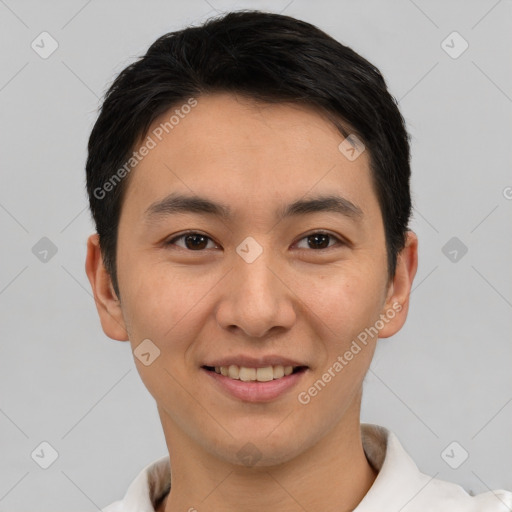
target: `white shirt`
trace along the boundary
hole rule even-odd
[[[353,512],[512,512],[512,492],[501,490],[484,492],[476,496],[471,496],[459,485],[431,477],[422,473],[391,431],[381,426],[362,423],[361,428],[363,448],[367,458],[378,473],[373,485]],[[123,499],[108,506],[101,512],[154,512],[157,501],[168,492],[170,485],[170,467],[169,456],[164,456],[145,467],[130,485]]]

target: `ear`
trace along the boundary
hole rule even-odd
[[[386,338],[392,336],[401,329],[406,320],[409,306],[409,298],[414,278],[416,274],[418,262],[418,239],[414,232],[408,230],[405,245],[401,252],[398,254],[395,274],[390,282],[386,298],[385,304],[381,313],[381,317],[385,316],[387,320],[383,328],[379,332],[379,338]]]
[[[89,236],[87,243],[87,253],[85,267],[86,272],[92,288],[97,309],[103,330],[108,337],[120,341],[126,341],[129,339],[122,312],[120,302],[114,291],[110,276],[106,270],[104,265],[99,243],[99,235],[96,233]]]

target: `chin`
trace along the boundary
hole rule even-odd
[[[272,439],[261,431],[252,436],[246,432],[245,435],[237,439],[223,450],[219,445],[215,451],[215,455],[229,464],[251,468],[273,467],[288,463],[300,455],[307,449],[308,445],[304,440],[300,440],[296,438],[291,439],[290,435]]]

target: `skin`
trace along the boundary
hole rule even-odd
[[[378,338],[393,336],[403,325],[407,316],[410,289],[417,269],[417,238],[410,231],[393,277],[388,276],[383,222],[370,174],[367,150],[351,162],[337,148],[344,138],[329,121],[309,107],[286,104],[262,104],[226,93],[198,97],[198,105],[140,162],[130,176],[119,225],[117,263],[120,300],[103,265],[96,233],[88,238],[86,267],[104,332],[112,339],[130,342],[132,350],[148,338],[160,349],[160,355],[147,367],[134,357],[141,379],[156,401],[170,455],[172,490],[157,510],[162,511],[261,511],[268,507],[286,512],[307,510],[342,511],[355,509],[377,477],[364,455],[360,430],[360,410],[363,379],[369,367]],[[268,403],[250,403],[222,393],[201,366],[209,360],[235,354],[286,356],[309,366],[295,387]],[[220,219],[208,214],[182,213],[165,216],[150,224],[144,220],[146,208],[172,192],[200,195],[231,207],[232,219]],[[396,304],[402,308],[306,406],[298,401],[298,393],[309,389],[348,348],[357,336]],[[331,212],[317,212],[276,221],[275,210],[298,199],[335,193],[349,200],[364,212],[358,219]],[[235,250],[248,235],[254,238],[264,251],[254,262],[248,264]],[[165,244],[188,229],[210,237],[204,249],[187,248],[184,238]],[[250,441],[261,457],[254,466],[244,465],[236,453]],[[327,238],[328,248],[319,248],[306,237],[322,229],[337,238]],[[169,116],[169,112],[155,121],[150,131]]]

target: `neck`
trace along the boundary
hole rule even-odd
[[[180,430],[164,412],[159,410],[171,459],[171,492],[160,505],[157,512],[170,512],[185,511],[210,512],[259,511],[267,507],[274,510],[277,506],[281,512],[303,512],[307,510],[322,510],[326,512],[337,512],[350,511],[357,507],[372,485],[377,474],[367,460],[362,446],[359,415],[353,415],[322,438],[317,444],[290,460],[275,465],[246,467],[225,462],[206,451]]]

